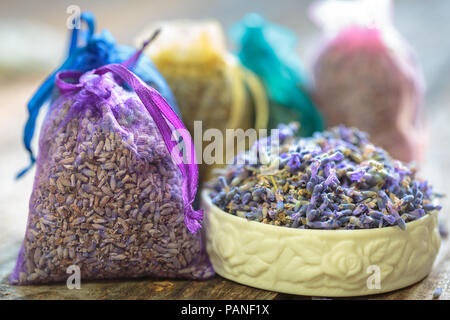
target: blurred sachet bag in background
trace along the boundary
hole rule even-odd
[[[245,69],[233,55],[227,51],[224,32],[221,25],[215,20],[175,20],[158,22],[146,29],[137,36],[136,43],[140,43],[156,29],[160,29],[161,33],[152,45],[145,50],[167,81],[177,100],[185,125],[194,136],[194,121],[201,121],[201,128],[203,132],[209,129],[217,129],[224,133],[226,129],[233,129],[266,128],[268,116],[267,107],[267,99],[263,86],[255,75],[250,71]],[[216,162],[213,165],[204,162],[200,167],[200,181],[208,180],[210,170],[215,166],[222,165]],[[197,157],[200,161],[201,153],[206,144],[197,149]],[[224,149],[233,149],[229,141],[224,141]],[[224,152],[223,163],[227,161],[226,156],[227,152]]]
[[[323,29],[323,40],[313,67],[315,86],[315,99],[325,118],[327,126],[342,124],[356,127],[369,133],[373,142],[383,147],[399,160],[422,162],[425,156],[426,128],[422,110],[423,104],[424,84],[423,75],[412,49],[399,34],[392,22],[392,2],[387,0],[361,0],[345,1],[332,0],[315,2],[310,10],[311,18]]]
[[[310,97],[310,83],[299,56],[296,52],[297,38],[293,32],[285,27],[268,22],[260,15],[253,13],[246,16],[231,27],[230,32],[231,39],[237,44],[237,55],[244,66],[251,70],[260,78],[264,85],[270,102],[269,128],[277,128],[278,124],[296,121],[300,123],[299,134],[303,136],[311,136],[314,132],[323,130],[323,119]]]

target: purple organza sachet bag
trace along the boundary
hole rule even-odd
[[[56,85],[62,94],[52,105],[41,129],[36,174],[29,207],[29,215],[25,238],[10,281],[20,285],[67,281],[69,266],[79,267],[81,280],[150,277],[205,279],[214,274],[203,246],[199,230],[203,212],[193,210],[192,205],[197,189],[198,172],[192,140],[180,120],[157,91],[149,87],[123,65],[111,64],[86,73],[63,71],[56,76]],[[186,162],[177,150],[180,139],[174,139],[178,132],[190,153]],[[128,91],[121,86],[124,82],[135,91]]]

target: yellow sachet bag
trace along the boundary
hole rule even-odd
[[[268,116],[267,98],[263,86],[255,75],[241,65],[236,57],[227,51],[225,36],[221,25],[215,20],[194,21],[190,20],[176,20],[174,21],[163,21],[155,24],[144,30],[136,39],[136,43],[143,43],[156,29],[160,29],[160,34],[144,52],[150,57],[166,80],[173,92],[181,112],[183,121],[195,140],[199,141],[199,137],[194,136],[209,129],[219,129],[225,138],[225,129],[256,129],[267,128]],[[227,158],[227,149],[237,149],[230,145],[231,141],[224,141],[223,161],[212,164],[205,164],[203,160],[203,149],[209,142],[202,143],[202,152],[196,151],[200,162],[200,181],[208,180],[210,168],[223,165]],[[194,121],[201,121],[201,132],[198,123],[194,131]]]

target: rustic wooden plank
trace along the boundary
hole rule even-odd
[[[10,286],[7,280],[14,264],[19,247],[17,242],[12,249],[2,251],[0,258],[0,299],[132,299],[214,299],[241,299],[246,300],[263,299],[318,299],[313,297],[288,295],[252,288],[229,281],[218,276],[210,280],[204,281],[148,279],[105,281],[82,283],[80,290],[68,290],[65,284],[58,284],[38,286]],[[450,245],[449,240],[444,240],[438,260],[431,274],[422,281],[412,286],[391,293],[355,298],[353,299],[374,299],[393,300],[432,299],[433,292],[438,286],[443,289],[440,299],[450,299]]]
[[[274,299],[277,295],[277,293],[252,288],[229,281],[218,276],[210,280],[205,281],[173,280],[162,279],[160,280],[146,279],[107,281],[81,283],[81,289],[77,289],[69,290],[65,284],[59,284],[36,286],[13,286],[8,284],[8,278],[14,266],[15,260],[21,243],[16,243],[8,249],[2,250],[0,256],[0,299],[131,299],[191,299],[195,300],[200,299],[240,299],[244,300],[265,299]]]

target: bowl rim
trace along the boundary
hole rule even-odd
[[[405,223],[407,227],[405,230],[401,230],[399,226],[396,225],[392,226],[377,228],[357,229],[331,229],[333,230],[325,229],[307,229],[291,228],[284,226],[280,226],[268,224],[263,223],[245,219],[235,215],[226,212],[218,207],[212,203],[212,200],[208,193],[212,190],[208,188],[204,188],[201,194],[202,196],[202,200],[206,200],[208,205],[213,208],[222,215],[224,215],[228,218],[234,220],[238,223],[244,222],[245,223],[252,223],[258,226],[258,228],[268,228],[272,230],[274,226],[275,227],[283,229],[287,232],[305,232],[309,234],[315,233],[324,235],[325,234],[330,235],[334,234],[335,235],[339,234],[343,235],[351,233],[353,234],[357,233],[369,232],[373,233],[382,232],[397,232],[399,231],[404,232],[408,232],[408,225],[412,228],[419,224],[425,223],[428,220],[433,218],[433,216],[438,215],[438,211],[434,210],[420,218],[410,222]]]

